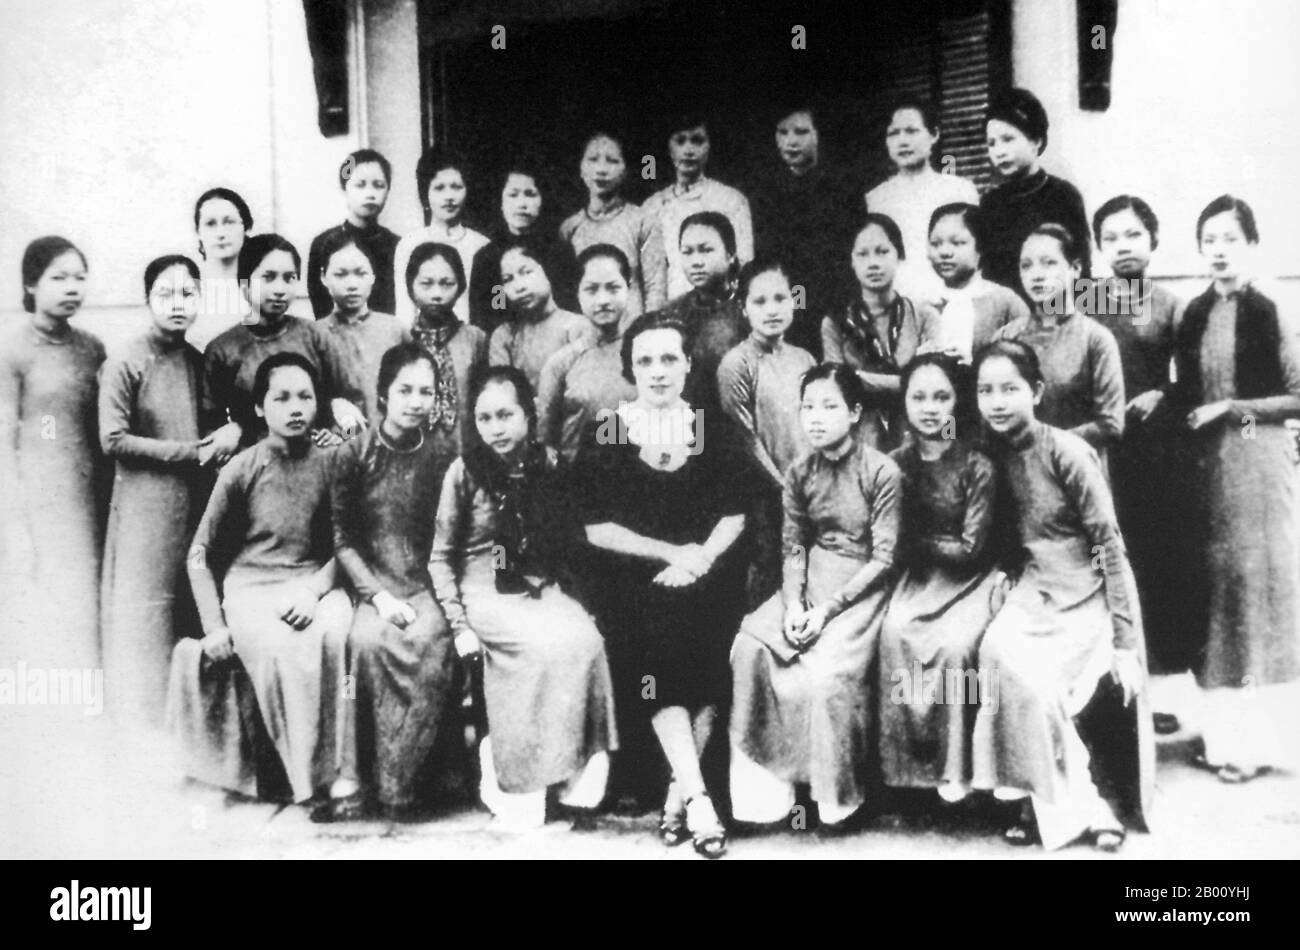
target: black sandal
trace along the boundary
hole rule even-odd
[[[712,807],[711,799],[706,792],[685,801],[688,811],[692,802],[703,800],[707,803],[713,813],[714,825],[697,831],[689,828],[689,816],[687,820],[687,825],[696,853],[708,859],[716,859],[722,857],[727,851],[727,839],[726,832]]]
[[[676,847],[691,839],[692,835],[687,827],[684,811],[672,812],[665,810],[662,814],[658,830],[661,842],[668,847]]]

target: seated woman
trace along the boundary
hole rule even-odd
[[[565,346],[586,335],[589,329],[588,321],[577,314],[558,308],[553,298],[552,287],[540,256],[527,242],[515,241],[506,246],[501,256],[499,276],[510,314],[509,319],[494,330],[489,341],[489,364],[511,366],[522,369],[531,385],[536,392],[544,363]]]
[[[588,429],[603,413],[613,411],[621,403],[635,398],[635,388],[622,375],[621,351],[631,278],[630,264],[619,249],[609,244],[591,245],[578,256],[578,300],[590,324],[590,331],[552,356],[543,366],[538,395],[539,430],[542,443],[556,448],[567,461],[572,462]]]
[[[491,367],[476,381],[471,400],[478,438],[449,468],[443,484],[429,566],[435,593],[445,612],[460,656],[484,654],[484,691],[489,734],[480,747],[483,801],[505,828],[536,827],[544,823],[547,789],[562,784],[561,804],[576,808],[595,808],[605,795],[609,751],[617,747],[611,682],[603,641],[591,617],[560,585],[573,523],[565,515],[562,473],[556,454],[536,441],[535,397],[524,373],[514,367]]]
[[[868,444],[858,427],[866,398],[854,371],[840,364],[823,364],[805,374],[801,387],[801,421],[812,449],[787,470],[784,486],[784,589],[744,619],[730,655],[735,692],[730,726],[733,816],[749,823],[766,824],[782,820],[795,804],[795,784],[808,784],[823,826],[843,826],[867,800],[866,776],[875,706],[871,668],[892,578],[898,528],[899,474],[895,464]]]
[[[992,533],[995,507],[995,472],[990,459],[958,437],[957,420],[964,418],[965,386],[962,370],[951,357],[933,353],[916,357],[902,371],[902,386],[910,439],[890,456],[901,470],[903,495],[898,561],[903,573],[889,601],[880,642],[881,763],[885,783],[898,787],[936,788],[944,801],[955,802],[965,797],[971,785],[970,742],[983,684],[978,678],[977,656],[980,640],[991,618],[990,598],[994,585]]]
[[[635,382],[638,396],[600,424],[578,461],[587,540],[599,550],[608,597],[603,619],[619,693],[621,715],[632,731],[648,722],[673,774],[664,805],[661,838],[670,846],[693,838],[696,851],[708,858],[720,857],[726,849],[726,836],[705,785],[699,760],[711,736],[717,708],[725,705],[730,691],[727,652],[744,610],[746,562],[739,544],[750,499],[746,485],[747,459],[727,442],[711,415],[697,412],[681,397],[690,367],[686,328],[679,322],[645,314],[628,329],[623,346],[624,375]]]
[[[821,325],[822,348],[826,362],[845,363],[856,371],[866,390],[868,400],[861,421],[870,444],[883,452],[898,446],[903,428],[899,370],[918,353],[940,345],[939,316],[929,304],[916,302],[897,292],[894,286],[897,270],[906,255],[899,225],[886,215],[869,213],[855,235],[849,259],[859,288],[854,300],[825,317]]]
[[[979,409],[993,436],[994,459],[1014,505],[1023,567],[983,639],[979,654],[980,674],[994,691],[980,706],[973,738],[974,787],[992,790],[1001,800],[1022,801],[1020,820],[1006,830],[1006,840],[1019,844],[1031,842],[1035,825],[1043,846],[1055,850],[1086,834],[1100,850],[1117,851],[1126,833],[1120,819],[1099,789],[1103,747],[1120,748],[1131,761],[1121,774],[1135,779],[1139,794],[1123,809],[1139,828],[1147,809],[1154,766],[1154,745],[1149,711],[1145,707],[1145,653],[1136,591],[1110,493],[1097,453],[1079,437],[1035,419],[1046,386],[1034,349],[1016,340],[989,344],[976,358]],[[1085,744],[1079,725],[1115,696],[1106,686],[1112,678],[1126,708],[1138,700],[1135,722],[1131,715]]]
[[[433,358],[417,344],[403,343],[382,356],[377,385],[382,422],[339,449],[332,498],[335,552],[359,600],[348,640],[355,712],[344,720],[345,728],[355,728],[356,743],[344,743],[344,749],[355,748],[359,759],[346,772],[365,789],[348,799],[336,799],[330,819],[356,816],[374,795],[386,817],[401,821],[413,815],[415,775],[433,746],[441,716],[453,686],[454,657],[448,625],[434,595],[427,569],[441,484],[452,458],[423,432],[433,402],[436,385]]]
[[[203,628],[202,652],[213,662],[237,656],[252,683],[263,724],[284,769],[294,802],[306,802],[338,778],[339,760],[333,731],[343,683],[341,660],[353,612],[347,593],[337,587],[330,521],[330,480],[332,454],[317,447],[310,437],[317,410],[317,379],[314,367],[298,353],[279,353],[267,358],[256,370],[251,399],[268,432],[260,442],[236,456],[222,471],[194,538],[187,567]]]

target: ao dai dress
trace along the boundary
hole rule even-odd
[[[161,725],[171,655],[177,637],[199,633],[183,568],[185,552],[204,505],[210,481],[198,463],[199,451],[202,356],[183,339],[151,328],[103,366],[99,398],[99,428],[104,454],[115,461],[116,470],[104,554],[102,617],[107,692],[111,711],[125,721],[152,726]]]
[[[902,474],[902,512],[898,561],[903,571],[889,603],[880,640],[881,764],[886,784],[903,787],[935,787],[948,783],[968,786],[971,776],[970,742],[980,698],[977,657],[980,640],[991,618],[990,597],[993,586],[991,540],[995,507],[995,475],[993,463],[983,454],[961,442],[952,443],[946,454],[935,460],[922,459],[916,441],[890,453]]]
[[[354,381],[361,391],[363,404],[357,407],[362,409],[371,425],[378,425],[383,418],[379,408],[377,386],[379,369],[383,356],[389,349],[410,339],[410,332],[390,313],[371,311],[346,319],[336,308],[319,322],[320,329],[329,337],[348,378]]]
[[[733,812],[738,819],[757,822],[779,821],[794,804],[794,783],[808,783],[825,822],[846,818],[866,801],[876,700],[873,664],[894,567],[899,523],[899,471],[894,462],[857,437],[837,459],[814,450],[792,465],[785,476],[783,548],[785,569],[783,590],[745,618],[730,653],[734,686],[731,722]],[[831,607],[830,619],[817,640],[800,650],[790,645],[783,635],[784,614],[788,606]]]
[[[354,714],[344,725],[356,728],[356,743],[344,742],[344,749],[357,749],[358,775],[386,805],[405,805],[414,798],[414,777],[434,743],[440,719],[453,687],[454,653],[444,613],[434,598],[428,566],[443,475],[453,458],[438,452],[433,441],[421,433],[417,445],[407,448],[396,447],[377,426],[339,447],[332,500],[335,552],[359,600],[348,640],[351,673],[355,687]],[[417,619],[402,628],[389,623],[378,614],[372,599],[382,591],[413,607]]]
[[[997,443],[994,456],[1014,504],[1018,538],[1024,554],[1023,570],[985,634],[979,653],[980,676],[989,683],[990,696],[981,702],[973,739],[974,788],[1015,790],[1030,793],[1043,847],[1059,848],[1087,831],[1103,805],[1090,768],[1103,743],[1120,749],[1128,761],[1120,771],[1135,780],[1140,793],[1130,805],[1144,815],[1154,772],[1154,743],[1144,690],[1135,705],[1108,733],[1095,736],[1091,751],[1081,738],[1077,718],[1098,699],[1114,698],[1102,689],[1117,649],[1129,649],[1144,657],[1142,629],[1135,586],[1105,477],[1096,452],[1077,435],[1035,421],[1011,444]]]
[[[336,732],[342,703],[344,648],[353,613],[347,592],[334,587],[317,602],[312,623],[298,631],[281,618],[295,585],[310,582],[334,558],[329,498],[333,453],[310,444],[289,449],[264,440],[237,455],[222,470],[194,538],[188,567],[205,633],[228,627],[235,653],[252,683],[262,722],[283,765],[295,802],[304,802],[337,778],[341,762]],[[213,572],[224,569],[219,592]]]
[[[584,208],[567,218],[559,228],[560,237],[571,244],[576,256],[592,245],[603,243],[611,244],[623,252],[630,265],[632,274],[627,312],[629,317],[659,309],[667,300],[668,267],[665,252],[665,240],[655,216],[635,204],[624,203],[610,213],[595,218]]]
[[[546,312],[539,314],[517,314],[494,330],[489,343],[489,364],[494,365],[506,365],[515,367],[523,371],[537,392],[543,367],[548,359],[565,346],[587,335],[591,329],[589,321],[577,314],[559,309],[552,304]]]
[[[573,462],[588,429],[602,418],[602,413],[615,411],[620,404],[636,399],[636,388],[623,375],[621,352],[623,334],[608,340],[592,332],[560,349],[543,365],[538,392],[539,437],[543,443],[557,449],[566,461]]]
[[[50,333],[39,330],[30,318],[13,320],[0,330],[0,501],[4,514],[0,545],[7,546],[20,533],[30,540],[31,551],[0,550],[3,615],[0,619],[0,654],[25,660],[30,667],[100,668],[99,597],[101,524],[97,499],[101,468],[97,421],[97,375],[105,358],[105,348],[95,336],[68,325]]]

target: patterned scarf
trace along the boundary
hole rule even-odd
[[[859,302],[851,304],[844,311],[843,320],[844,326],[863,348],[869,362],[873,365],[898,369],[894,358],[903,323],[903,299],[900,294],[889,307],[888,352],[876,332],[874,319]]]
[[[456,383],[454,364],[449,349],[449,344],[461,327],[461,321],[449,307],[428,307],[421,310],[412,329],[413,338],[432,356],[436,372],[435,397],[428,424],[431,430],[441,427],[446,432],[453,431],[457,423],[459,396]]]
[[[556,522],[555,502],[556,482],[555,458],[538,442],[525,447],[522,460],[516,465],[509,465],[486,446],[478,444],[466,454],[466,464],[472,478],[480,484],[494,503],[498,513],[493,540],[503,559],[494,572],[496,589],[501,593],[522,593],[534,598],[539,597],[543,588],[554,581],[563,546],[559,543],[565,526]],[[541,578],[540,585],[529,578]]]

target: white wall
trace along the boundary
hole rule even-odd
[[[87,308],[78,321],[110,342],[140,323],[143,266],[155,255],[178,251],[196,255],[192,203],[203,190],[219,183],[235,188],[251,204],[256,231],[279,230],[304,250],[313,234],[344,216],[335,174],[339,163],[358,141],[355,120],[350,134],[326,140],[316,126],[316,98],[301,3],[278,0],[168,0],[164,3],[114,0],[8,0],[0,40],[0,128],[7,146],[0,154],[0,320],[21,311],[20,257],[27,242],[41,234],[60,233],[77,243],[89,258],[91,278]]]
[[[1297,94],[1300,90],[1300,69],[1294,47],[1300,24],[1300,4],[1286,0],[1119,0],[1118,25],[1113,45],[1112,104],[1106,112],[1083,112],[1078,108],[1075,0],[1015,0],[1012,13],[1014,82],[1035,92],[1044,101],[1051,123],[1044,167],[1073,181],[1081,189],[1090,214],[1108,197],[1126,192],[1148,199],[1161,221],[1162,241],[1152,268],[1157,275],[1197,276],[1187,287],[1203,288],[1205,272],[1195,246],[1195,220],[1204,204],[1228,191],[1248,200],[1256,212],[1262,239],[1256,262],[1261,277],[1300,276],[1300,178],[1295,161],[1300,152]]]

